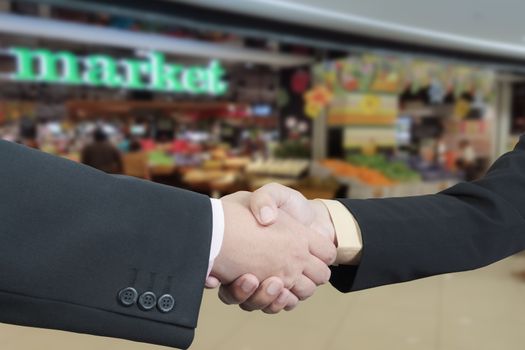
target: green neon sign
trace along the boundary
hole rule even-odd
[[[149,52],[141,59],[116,59],[108,55],[96,54],[81,57],[67,51],[54,52],[44,49],[32,49],[21,47],[12,47],[6,52],[16,60],[16,71],[8,76],[9,80],[28,82],[42,82],[54,84],[86,85],[90,86],[129,89],[148,90],[164,92],[184,93],[221,96],[225,94],[229,84],[223,80],[225,72],[219,61],[213,60],[206,66],[187,66],[166,62],[165,55],[159,52]]]

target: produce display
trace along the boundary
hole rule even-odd
[[[358,166],[361,166],[377,170],[387,178],[397,182],[404,182],[421,180],[420,174],[407,166],[404,162],[398,161],[389,161],[384,155],[352,155],[347,157],[348,162]]]
[[[310,144],[296,140],[288,140],[283,142],[275,149],[274,154],[275,158],[288,159],[309,159],[310,155]]]
[[[321,161],[322,165],[332,171],[335,176],[349,177],[353,177],[357,178],[363,182],[370,185],[377,186],[386,186],[393,185],[394,181],[391,180],[379,172],[379,171],[362,166],[357,166],[341,160],[333,159],[328,159]]]
[[[174,165],[174,161],[173,157],[166,153],[162,151],[150,151],[148,155],[148,161],[150,166],[172,166]]]
[[[364,183],[374,186],[389,186],[401,182],[416,181],[421,179],[420,174],[412,170],[405,164],[399,161],[390,162],[382,155],[352,155],[347,157],[347,161],[332,159],[328,159],[321,161],[322,165],[332,171],[335,176],[352,177],[357,178]]]

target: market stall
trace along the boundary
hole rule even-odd
[[[312,68],[314,82],[312,88],[305,95],[305,111],[314,121],[315,172],[320,176],[324,173],[333,175],[349,188],[348,196],[356,198],[399,196],[437,192],[463,179],[474,179],[484,171],[491,160],[496,142],[493,127],[495,119],[494,106],[494,90],[495,72],[488,69],[406,57],[392,57],[376,55],[355,55],[348,58],[320,63]]]

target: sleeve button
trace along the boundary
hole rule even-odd
[[[157,303],[157,299],[155,294],[151,292],[145,292],[139,296],[139,305],[143,310],[147,311],[153,309]]]
[[[136,303],[138,295],[138,293],[135,289],[131,287],[128,287],[123,289],[119,292],[118,297],[119,300],[122,305],[127,307],[132,305]]]
[[[165,294],[160,297],[157,304],[159,311],[166,313],[170,312],[174,307],[175,306],[175,302],[173,296],[169,294]]]

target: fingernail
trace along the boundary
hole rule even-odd
[[[241,285],[241,289],[246,293],[251,293],[256,287],[256,285],[251,281],[247,279],[243,281]]]
[[[267,206],[264,206],[260,211],[260,216],[261,220],[263,223],[267,223],[271,221],[272,220],[274,216],[274,212],[273,209]]]
[[[273,296],[280,292],[281,288],[281,286],[276,282],[272,282],[268,287],[266,290],[268,294]]]

